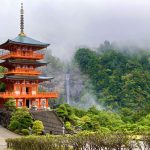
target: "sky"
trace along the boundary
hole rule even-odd
[[[12,39],[18,35],[20,31],[19,26],[20,22],[20,5],[22,1],[24,3],[25,19],[25,31],[26,35],[40,41],[52,44],[48,48],[52,50],[52,54],[63,59],[64,60],[68,60],[72,56],[74,51],[79,47],[85,46],[92,47],[98,47],[103,41],[108,40],[112,42],[129,43],[136,43],[142,45],[146,45],[150,47],[150,0],[0,0],[0,43],[4,42],[8,39]]]

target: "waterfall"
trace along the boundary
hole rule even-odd
[[[70,74],[68,72],[66,75],[66,94],[67,100],[67,104],[70,104],[70,82],[69,84],[70,80]]]

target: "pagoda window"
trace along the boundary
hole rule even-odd
[[[18,85],[16,88],[16,91],[19,91],[20,89],[20,87]]]
[[[23,50],[23,56],[27,55],[26,54],[25,50],[24,52]]]
[[[33,66],[30,66],[30,69],[33,69]]]
[[[36,93],[36,87],[32,87],[32,95],[35,95]]]
[[[26,87],[22,87],[22,93],[25,94],[26,92]]]
[[[18,105],[18,107],[22,107],[23,105],[23,104],[22,100],[19,100]]]

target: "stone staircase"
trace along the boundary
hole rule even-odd
[[[63,134],[63,122],[60,120],[55,111],[30,111],[31,114],[34,120],[39,120],[43,122],[44,128],[45,133],[54,134]]]

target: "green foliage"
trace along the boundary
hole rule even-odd
[[[150,114],[146,115],[145,117],[141,118],[139,122],[137,123],[144,126],[149,126],[150,128]]]
[[[120,114],[122,118],[125,122],[135,122],[146,115],[150,113],[150,108],[149,110],[150,104],[150,65],[150,53],[145,51],[139,51],[131,55],[130,53],[120,51],[112,49],[110,43],[106,42],[103,48],[103,50],[98,53],[89,49],[84,49],[84,48],[77,50],[75,55],[75,59],[79,65],[80,68],[83,73],[88,75],[91,80],[94,87],[95,94],[97,97],[99,103],[109,110],[114,110]]]
[[[41,134],[44,129],[44,127],[42,121],[38,120],[35,120],[33,123],[33,125],[32,130],[34,134],[39,135]]]
[[[23,135],[29,135],[30,133],[28,129],[22,129],[21,132]]]
[[[87,110],[79,109],[72,107],[67,104],[62,104],[57,108],[57,112],[59,116],[65,123],[65,125],[66,129],[70,130],[74,130],[76,133],[76,130],[87,130],[98,131],[103,129],[104,128],[108,128],[105,130],[113,130],[113,128],[120,126],[124,124],[124,122],[122,121],[120,116],[114,113],[107,111],[98,110],[95,106],[93,106]],[[82,111],[81,112],[81,113],[78,112]]]
[[[59,135],[35,136],[31,136],[14,139],[8,139],[6,140],[8,147],[8,148],[18,150],[27,150],[25,149],[32,150],[59,150],[70,150],[89,149],[105,149],[110,150],[114,149],[118,150],[125,149],[142,149],[140,144],[139,143],[139,142],[133,134],[127,134],[124,132],[108,132],[110,131],[104,132],[89,132],[85,131],[72,135]],[[150,135],[148,134],[144,134],[140,136],[140,138],[143,142],[143,148],[148,149],[150,148]]]
[[[16,104],[14,100],[15,99],[10,99],[4,103],[5,108],[10,111],[12,111],[16,110]]]
[[[6,85],[2,82],[0,82],[0,92],[5,92]],[[4,75],[4,73],[5,71],[7,69],[1,66],[0,67],[0,77],[1,79]]]
[[[33,121],[32,122],[32,118],[29,112],[27,111],[29,110],[23,109],[17,109],[17,111],[13,112],[12,115],[9,126],[9,129],[13,131],[18,130],[27,129],[31,126]]]
[[[5,92],[6,86],[4,83],[0,83],[0,92]]]
[[[61,105],[57,108],[57,112],[60,118],[61,117],[65,122],[68,121],[72,121],[73,122],[74,121],[72,117],[73,117],[74,111],[71,107],[71,106],[67,104],[63,104]]]

